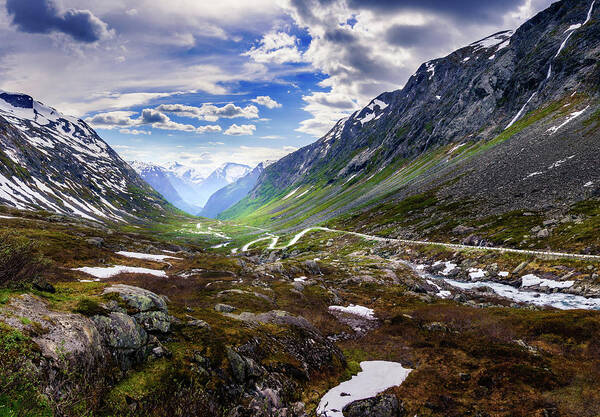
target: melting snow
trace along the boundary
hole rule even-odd
[[[372,397],[392,387],[400,385],[405,381],[412,369],[404,368],[400,363],[381,361],[365,361],[360,363],[361,371],[350,379],[333,388],[326,393],[321,400],[317,409],[316,414],[320,417],[343,417],[342,409],[350,403],[355,401]]]
[[[594,184],[592,183],[594,182],[591,181],[587,182],[585,185],[584,183],[584,187],[590,187]]]
[[[533,177],[539,175],[543,174],[543,172],[535,172],[531,173],[525,177],[525,179]]]
[[[329,306],[329,310],[342,312],[345,313],[360,316],[369,320],[377,320],[374,314],[374,310],[363,306],[350,304],[348,307],[338,306]]]
[[[551,132],[551,135],[555,133],[561,128],[563,127],[582,114],[590,107],[588,105],[586,108],[580,111],[571,113],[563,123],[558,126],[554,126],[548,129],[547,132]]]
[[[115,253],[117,254],[126,257],[130,258],[146,260],[157,261],[161,262],[166,259],[170,259],[181,260],[182,258],[175,257],[166,255],[157,255],[141,253],[124,251],[120,251]]]
[[[117,275],[124,273],[141,274],[146,274],[166,278],[167,276],[166,272],[162,270],[155,270],[146,268],[125,266],[114,266],[112,267],[89,267],[75,268],[72,270],[83,272],[87,274],[91,275],[97,278],[102,279],[110,278]]]
[[[430,73],[429,80],[432,80],[435,74],[435,65],[434,65],[430,62],[428,62],[427,64],[426,62],[427,72]]]
[[[479,279],[485,277],[487,273],[484,270],[476,268],[470,268],[469,271],[469,277],[472,279]]]
[[[291,197],[298,191],[300,187],[297,188],[293,190],[288,194],[284,197],[283,198],[282,200],[285,200]]]
[[[529,287],[539,285],[540,287],[555,288],[569,288],[574,285],[575,281],[558,281],[540,278],[533,274],[529,274],[522,277],[522,282],[521,287]]]

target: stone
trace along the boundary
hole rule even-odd
[[[346,406],[342,410],[345,417],[363,417],[367,416],[372,417],[399,417],[407,415],[405,409],[399,402],[395,395],[381,395],[378,396],[352,402]]]
[[[56,290],[54,286],[48,282],[44,280],[41,280],[41,281],[34,283],[33,286],[36,290],[53,294],[57,291]]]
[[[225,313],[231,313],[236,310],[236,308],[232,306],[225,304],[217,304],[214,306],[214,310],[218,312]]]
[[[549,230],[547,229],[543,229],[539,231],[536,236],[538,237],[536,238],[547,238],[550,234]]]
[[[459,225],[452,229],[452,232],[453,234],[464,235],[472,233],[475,229],[475,228],[462,225]]]
[[[231,370],[235,378],[238,382],[243,383],[246,379],[246,363],[242,357],[234,350],[230,347],[227,347],[227,351],[226,351]]]
[[[513,275],[517,274],[524,270],[529,264],[529,261],[524,261],[518,265],[512,272]]]
[[[140,288],[121,284],[117,284],[107,288],[103,291],[103,295],[116,293],[127,305],[128,309],[131,313],[135,313],[151,311],[160,311],[167,312],[168,310],[167,305],[163,297],[161,297],[150,291]]]
[[[311,275],[320,275],[321,273],[320,269],[316,261],[312,260],[308,260],[303,263],[303,266],[307,273]]]
[[[171,323],[170,316],[166,313],[162,311],[148,311],[135,314],[134,317],[139,324],[149,333],[168,333],[170,329]]]
[[[104,239],[99,237],[94,237],[86,239],[86,243],[87,243],[92,246],[94,246],[100,248],[102,247],[104,243]]]

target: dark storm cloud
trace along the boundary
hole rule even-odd
[[[348,0],[349,7],[360,9],[367,9],[377,11],[385,11],[390,12],[404,10],[415,10],[451,16],[459,20],[466,21],[473,23],[487,23],[497,21],[506,13],[517,8],[526,2],[523,0],[461,0],[457,1],[439,0],[371,0],[367,1],[361,0]],[[318,0],[324,2],[328,2],[328,0]]]
[[[52,0],[7,0],[6,6],[8,14],[12,17],[13,24],[21,31],[29,33],[37,33],[46,34],[52,32],[61,32],[71,36],[76,40],[81,42],[90,43],[98,41],[108,33],[107,25],[87,10],[78,10],[70,9],[61,14]]]

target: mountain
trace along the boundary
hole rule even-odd
[[[140,176],[144,180],[164,197],[168,201],[176,207],[188,213],[193,214],[197,213],[201,208],[185,201],[172,184],[177,184],[180,189],[183,187],[179,184],[184,181],[167,168],[154,164],[137,161],[130,161],[130,165]]]
[[[251,171],[250,166],[232,163],[226,163],[211,173],[208,177],[204,177],[195,169],[176,162],[170,164],[165,167],[154,164],[136,161],[131,161],[131,165],[145,181],[158,191],[171,203],[176,207],[191,214],[198,214],[210,196],[218,190],[234,182]]]
[[[36,101],[29,95],[0,92],[0,203],[21,209],[42,209],[57,213],[80,216],[89,220],[131,221],[137,218],[155,218],[172,212],[172,207],[150,187],[84,121],[64,115],[54,109]]]
[[[205,217],[214,218],[223,211],[231,207],[245,197],[255,186],[261,173],[263,172],[265,163],[260,163],[260,164],[244,176],[217,191],[210,197],[205,206],[199,215]]]
[[[217,191],[225,187],[248,174],[252,169],[250,166],[233,163],[225,163],[214,171],[196,187],[198,201],[202,202],[201,206],[204,206],[211,196]]]
[[[470,222],[475,228],[486,224],[484,220],[514,212],[535,212],[542,216],[559,215],[573,210],[574,203],[587,201],[600,195],[600,173],[597,162],[600,131],[599,93],[600,79],[600,8],[591,1],[567,0],[555,3],[516,30],[500,32],[462,48],[445,57],[423,63],[401,90],[381,94],[361,110],[340,121],[320,140],[289,155],[265,169],[256,186],[247,197],[220,215],[224,219],[239,218],[273,227],[293,228],[345,218],[349,225],[389,235],[431,236],[460,222]],[[422,227],[398,221],[415,212],[415,207],[429,215],[419,220]],[[448,212],[452,212],[454,220],[446,220]],[[359,219],[363,223],[351,223],[350,218]]]

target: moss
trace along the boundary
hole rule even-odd
[[[107,315],[107,310],[99,304],[99,302],[93,299],[89,298],[84,298],[79,300],[74,311],[75,312],[83,315],[89,317],[97,315]]]

